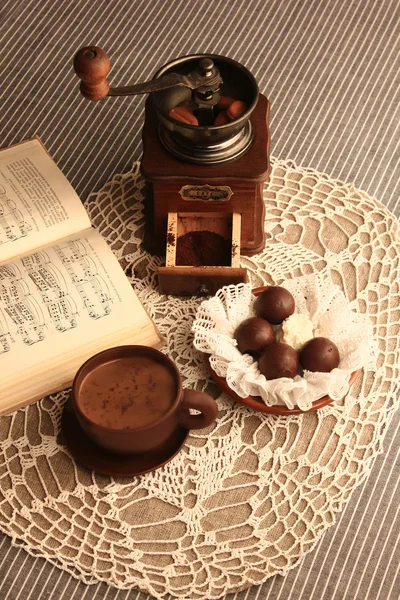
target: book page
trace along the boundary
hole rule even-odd
[[[89,218],[77,194],[38,139],[34,139],[0,150],[0,262],[30,251],[69,235],[90,227]]]
[[[83,346],[95,348],[98,340],[113,339],[118,346],[118,333],[123,331],[125,339],[130,333],[131,343],[158,346],[161,340],[153,323],[132,288],[117,260],[101,235],[92,228],[26,255],[0,265],[0,367],[4,383],[3,392],[10,380],[23,381],[25,372],[37,373],[36,379],[40,382],[40,365],[58,363],[61,370],[62,356],[79,357]],[[55,379],[62,377],[62,373],[54,372]],[[26,389],[26,397],[29,398],[29,380]],[[0,391],[0,404],[4,401]]]

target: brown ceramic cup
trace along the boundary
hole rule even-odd
[[[132,345],[112,348],[101,352],[88,359],[80,368],[76,374],[72,386],[72,408],[81,427],[87,436],[99,446],[116,453],[127,454],[154,452],[164,445],[179,427],[187,429],[203,429],[214,421],[218,412],[217,404],[209,395],[199,391],[183,389],[180,374],[174,362],[158,350],[146,346]],[[196,409],[200,414],[191,414],[190,409]]]

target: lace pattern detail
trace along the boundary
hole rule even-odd
[[[61,413],[69,391],[54,395],[1,419],[0,527],[18,544],[91,584],[101,580],[120,588],[136,587],[159,598],[167,593],[182,599],[215,598],[262,582],[276,573],[284,574],[310,551],[369,471],[373,457],[382,450],[383,437],[398,403],[400,322],[399,264],[400,250],[397,220],[385,207],[365,193],[318,172],[273,159],[270,182],[265,187],[267,248],[255,257],[242,257],[242,266],[249,270],[252,287],[281,282],[307,274],[325,272],[342,291],[353,310],[370,318],[379,347],[377,368],[365,370],[345,397],[317,412],[287,418],[260,414],[232,403],[209,379],[203,355],[193,348],[192,325],[201,299],[160,296],[156,284],[156,269],[162,259],[145,254],[140,245],[144,224],[142,209],[144,185],[136,163],[131,173],[119,175],[88,200],[87,207],[93,223],[111,245],[146,308],[168,341],[166,351],[176,362],[186,386],[201,389],[218,398],[220,412],[217,422],[206,430],[191,433],[181,452],[160,470],[132,479],[115,479],[95,474],[75,464],[65,447],[60,432]]]

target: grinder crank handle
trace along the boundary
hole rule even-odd
[[[199,61],[199,69],[184,76],[177,73],[169,73],[150,81],[122,87],[110,88],[107,78],[110,68],[110,59],[104,50],[95,46],[89,46],[79,50],[75,56],[73,63],[75,72],[81,80],[80,90],[83,96],[92,101],[97,101],[107,96],[118,96],[144,94],[164,90],[179,85],[187,87],[193,90],[198,88],[206,82],[208,86],[213,85],[219,80],[219,75],[211,60],[206,58]]]

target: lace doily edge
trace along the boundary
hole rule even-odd
[[[310,547],[302,552],[301,556],[297,557],[293,562],[284,568],[278,569],[261,581],[248,581],[245,585],[241,585],[222,592],[217,595],[208,594],[207,600],[221,600],[224,595],[244,591],[255,585],[261,586],[269,579],[277,575],[285,576],[302,562],[308,554],[312,552],[321,541],[325,533],[337,523],[337,515],[341,513],[359,487],[370,474],[375,458],[384,453],[383,442],[386,432],[390,425],[393,415],[400,407],[400,380],[393,391],[393,404],[388,408],[387,418],[381,428],[373,450],[364,471],[360,474],[358,482],[350,491],[349,495],[336,506],[332,507],[332,522],[326,522],[317,533],[316,538],[310,543]],[[0,530],[10,538],[11,545],[16,548],[22,548],[32,557],[45,559],[54,566],[66,572],[74,578],[89,586],[104,583],[118,590],[136,590],[145,594],[153,596],[156,600],[164,600],[167,593],[175,600],[202,600],[197,593],[191,594],[177,595],[170,589],[158,594],[154,589],[142,587],[139,583],[125,585],[115,581],[111,582],[109,578],[105,578],[78,570],[72,562],[64,562],[50,554],[42,552],[29,546],[27,541],[0,525]]]

